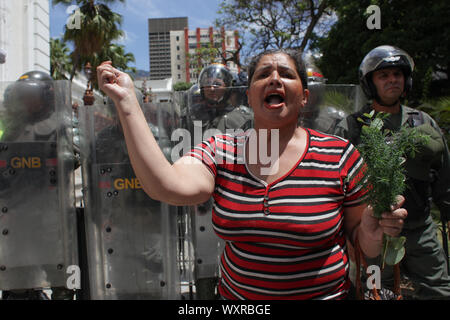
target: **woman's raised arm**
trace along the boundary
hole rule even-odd
[[[214,177],[206,166],[199,160],[192,158],[187,161],[183,157],[174,164],[170,164],[164,156],[151,132],[134,92],[134,84],[128,75],[114,68],[109,61],[105,61],[97,69],[97,74],[100,89],[114,101],[123,129],[128,152],[133,169],[144,190],[151,198],[176,205],[188,205],[202,203],[209,199],[214,189]]]

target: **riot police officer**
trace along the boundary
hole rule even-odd
[[[198,86],[200,93],[201,101],[191,106],[189,111],[191,123],[194,121],[201,121],[203,131],[214,128],[220,130],[223,134],[228,129],[240,129],[245,130],[251,127],[251,113],[248,108],[235,107],[229,100],[233,92],[233,76],[229,69],[224,64],[213,64],[204,68],[199,75]]]
[[[115,163],[120,163],[129,162],[128,154],[120,122],[115,111],[114,105],[110,98],[107,98],[105,102],[105,109],[107,109],[110,116],[107,120],[110,123],[97,133],[96,138],[96,161],[100,163],[106,162]],[[168,116],[168,111],[158,107],[151,102],[144,103],[144,96],[139,90],[135,90],[140,105],[148,120],[149,125],[155,138],[160,143],[161,149],[169,160],[171,147],[170,136],[166,129],[167,126],[159,125],[159,122],[163,122]],[[114,144],[110,143],[114,140]]]
[[[252,111],[243,102],[247,100],[245,95],[246,83],[246,76],[243,72],[239,78],[233,76],[229,69],[224,64],[213,64],[204,68],[199,75],[198,84],[192,86],[189,92],[187,113],[187,125],[192,137],[195,137],[195,126],[201,125],[201,131],[204,139],[207,131],[213,129],[225,134],[227,130],[240,130],[244,131],[252,127]],[[194,278],[195,282],[197,299],[214,299],[217,282],[218,262],[223,243],[215,235],[210,222],[211,217],[212,199],[204,203],[187,209],[192,221],[195,262]],[[191,140],[191,146],[195,145],[197,141]]]
[[[240,71],[240,72],[233,74],[234,78],[232,84],[231,92],[230,103],[235,107],[241,108],[248,111],[250,110],[247,99],[246,92],[248,88],[248,74],[244,71]]]
[[[3,123],[3,131],[2,140],[7,141],[28,139],[31,140],[55,140],[52,136],[56,134],[55,128],[53,126],[50,117],[54,116],[54,92],[53,79],[46,73],[39,71],[32,71],[24,74],[17,81],[13,83],[5,90],[4,99],[4,105],[6,110],[5,119]]]
[[[73,299],[74,291],[66,288],[66,267],[77,264],[77,258],[74,203],[70,195],[73,188],[70,177],[74,168],[74,158],[71,135],[72,126],[71,117],[71,107],[67,103],[67,98],[57,105],[54,80],[47,74],[40,71],[31,71],[24,74],[5,90],[3,104],[5,111],[3,118],[0,138],[3,164],[0,185],[0,199],[3,209],[0,219],[4,232],[0,244],[0,257],[2,268],[0,287],[3,291],[2,299],[49,299],[43,288],[52,289],[52,299]],[[70,95],[70,87],[66,86],[60,90],[62,94]]]
[[[324,100],[326,89],[326,79],[320,69],[315,64],[311,55],[306,55],[305,59],[309,94],[308,101],[304,108],[300,109],[299,122],[300,126],[309,128],[327,133],[333,133],[334,129],[339,121],[340,121],[347,116],[345,111],[335,106],[327,104],[324,104]]]
[[[89,274],[89,291],[91,299],[176,299],[178,295],[178,271],[176,267],[175,216],[175,208],[147,196],[144,191],[132,168],[123,131],[118,115],[111,99],[107,98],[103,104],[98,103],[84,110],[82,134],[84,138],[82,149],[83,176],[87,242],[87,255]],[[165,156],[169,158],[171,154],[171,142],[170,138],[173,112],[168,108],[172,105],[161,103],[144,102],[142,93],[135,89],[139,105],[154,136]]]
[[[401,100],[412,89],[412,73],[414,69],[413,59],[403,50],[389,45],[383,45],[373,49],[364,57],[359,68],[359,76],[360,84],[365,94],[371,101],[360,110],[341,121],[336,129],[337,134],[349,139],[355,146],[361,142],[361,123],[357,118],[362,118],[373,110],[388,113],[388,118],[384,120],[384,127],[392,131],[397,131],[402,127],[412,127],[425,134],[429,135],[430,139],[426,145],[420,149],[414,158],[410,157],[405,161],[407,186],[404,193],[406,200],[404,207],[409,212],[402,233],[406,238],[406,253],[401,263],[402,273],[412,281],[414,288],[413,297],[421,299],[444,298],[450,298],[450,280],[447,267],[448,261],[437,238],[435,225],[430,214],[431,198],[437,206],[444,220],[448,221],[450,210],[450,163],[448,147],[442,132],[434,119],[425,112],[413,109],[402,104]],[[382,274],[382,279],[385,286],[392,289],[392,268],[386,267]],[[368,264],[373,264],[377,261],[368,261]]]

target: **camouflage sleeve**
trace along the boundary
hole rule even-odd
[[[345,118],[339,121],[334,129],[333,134],[339,136],[343,138],[348,139],[348,127],[347,118]]]
[[[444,143],[444,151],[442,155],[441,164],[440,168],[436,171],[434,180],[432,184],[432,198],[436,205],[439,209],[441,214],[446,221],[450,221],[450,157],[447,142],[444,136],[442,134],[442,138]]]
[[[432,169],[433,177],[431,185],[432,190],[432,197],[433,201],[439,209],[442,216],[446,221],[450,221],[450,155],[448,145],[444,135],[435,120],[427,115],[429,120],[431,124],[440,134],[443,141],[444,149],[440,158],[436,162],[432,164]]]

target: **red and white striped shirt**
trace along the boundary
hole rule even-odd
[[[214,203],[212,217],[214,230],[226,243],[220,262],[221,278],[218,291],[226,299],[331,299],[344,298],[350,285],[348,274],[348,259],[343,224],[343,210],[345,206],[357,205],[364,201],[364,191],[356,182],[358,174],[363,166],[363,161],[355,147],[345,139],[306,129],[308,138],[304,154],[300,156],[295,166],[284,176],[269,184],[252,175],[245,164],[243,157],[249,134],[233,135],[216,135],[198,145],[188,155],[201,160],[211,171],[215,177]]]

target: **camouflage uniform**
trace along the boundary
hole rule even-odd
[[[401,263],[402,274],[406,275],[412,282],[414,287],[413,297],[421,299],[444,298],[450,298],[450,280],[448,272],[448,261],[436,234],[436,226],[430,214],[431,203],[430,198],[434,201],[445,221],[450,217],[450,163],[448,147],[442,132],[434,120],[426,113],[402,105],[399,114],[391,114],[384,122],[385,128],[397,132],[401,126],[414,127],[421,132],[429,134],[431,138],[426,146],[422,148],[414,158],[408,158],[405,164],[406,170],[406,189],[403,195],[406,200],[403,207],[409,212],[403,228],[402,235],[406,237],[405,249],[406,254]],[[359,112],[352,114],[338,124],[334,133],[348,139],[356,146],[360,143],[361,123],[356,118],[364,118],[364,113],[370,113],[372,109],[371,105],[366,105]],[[392,267],[386,266],[382,273],[383,286],[392,287],[393,279]],[[377,259],[369,259],[368,264],[380,264]]]

